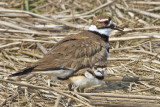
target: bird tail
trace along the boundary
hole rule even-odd
[[[10,75],[9,76],[9,77],[20,76],[26,74],[27,74],[33,71],[36,66],[30,66],[32,67],[27,67],[17,72]]]

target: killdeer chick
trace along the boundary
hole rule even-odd
[[[75,35],[68,36],[53,46],[53,47],[43,58],[36,62],[27,66],[27,67],[9,76],[18,76],[30,73],[39,74],[47,74],[51,76],[57,77],[60,80],[66,80],[75,73],[81,69],[86,68],[94,68],[95,65],[100,64],[106,62],[109,55],[109,42],[108,44],[109,35],[111,31],[111,29],[121,30],[123,29],[119,27],[114,24],[109,16],[98,16],[92,19],[94,20],[88,30]],[[85,75],[90,74],[90,72],[86,72]],[[73,76],[71,80],[75,80]]]
[[[75,72],[72,76],[70,76],[68,80],[69,82],[70,83],[76,87],[75,89],[74,87],[74,91],[77,92],[77,91],[84,92],[85,87],[86,88],[89,88],[93,86],[98,85],[103,83],[103,81],[102,81],[104,77],[104,71],[99,71],[101,70],[95,71],[93,71],[93,70],[89,68],[87,68],[79,70],[76,74]]]

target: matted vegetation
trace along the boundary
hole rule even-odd
[[[154,0],[148,1],[138,0],[136,1],[126,0],[67,0],[0,0],[0,106],[9,107],[48,107],[53,106],[57,107],[78,106],[85,106],[130,107],[140,106],[143,107],[160,107],[160,35],[159,30],[160,32],[160,1]],[[105,84],[93,88],[87,89],[85,93],[75,93],[67,90],[67,83],[58,81],[54,82],[48,82],[48,77],[43,75],[27,75],[19,77],[10,78],[7,76],[23,68],[28,64],[32,63],[42,58],[45,53],[52,48],[52,46],[64,37],[81,32],[87,28],[91,22],[94,15],[107,14],[111,15],[114,22],[118,25],[124,28],[124,32],[112,31],[110,38],[110,43],[111,47],[110,52],[110,57],[106,63],[107,69],[107,74],[105,78]],[[125,81],[123,77],[140,77],[140,80],[146,80],[144,81],[136,81],[135,79],[130,82],[127,80]]]

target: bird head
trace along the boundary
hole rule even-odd
[[[111,29],[116,30],[123,31],[123,28],[120,27],[115,25],[112,20],[110,16],[102,15],[94,17],[91,25],[89,28],[89,31],[94,31],[104,35],[109,36],[109,35],[111,31]]]
[[[97,78],[101,80],[104,79],[105,73],[105,68],[96,68],[98,69],[93,69],[94,73],[96,77]]]
[[[91,68],[93,69],[84,69],[80,72],[83,72],[85,77],[91,79],[96,78],[100,80],[103,80],[105,73],[105,72],[106,71],[97,69]]]

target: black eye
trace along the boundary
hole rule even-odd
[[[109,21],[107,20],[105,21],[103,21],[104,26],[105,25],[108,25],[109,23]]]

